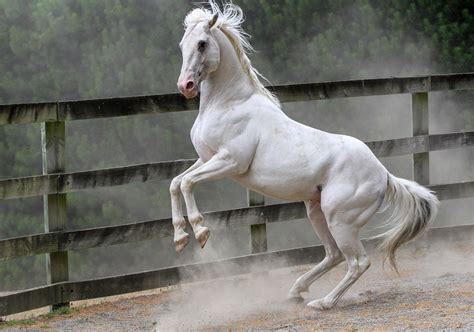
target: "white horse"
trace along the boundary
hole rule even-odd
[[[326,258],[298,279],[289,292],[289,299],[302,300],[301,295],[317,279],[332,268],[345,260],[349,267],[344,279],[325,297],[308,303],[313,308],[330,309],[344,293],[370,266],[369,258],[358,236],[359,229],[380,209],[394,204],[395,208],[391,218],[392,228],[380,236],[383,240],[382,247],[395,270],[395,250],[404,243],[413,239],[425,229],[435,217],[439,203],[436,197],[427,189],[414,182],[398,178],[390,174],[364,143],[353,137],[332,134],[308,127],[289,118],[281,109],[278,100],[259,81],[259,74],[252,66],[247,54],[251,47],[241,27],[243,16],[241,9],[232,3],[226,4],[222,10],[211,0],[209,9],[197,8],[188,13],[184,21],[185,33],[180,43],[183,59],[178,88],[185,97],[194,98],[200,91],[200,104],[199,113],[191,131],[191,140],[199,156],[197,162],[183,173],[173,179],[170,188],[175,246],[179,253],[189,241],[189,236],[184,230],[186,224],[181,207],[181,193],[184,198],[189,222],[202,248],[210,235],[209,228],[203,226],[203,218],[197,207],[192,190],[197,183],[227,177],[258,193],[287,201],[304,201],[310,222],[325,248]]]

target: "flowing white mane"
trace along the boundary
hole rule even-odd
[[[249,78],[252,84],[260,93],[268,98],[277,105],[281,106],[276,96],[263,86],[259,79],[259,76],[265,80],[269,81],[253,67],[247,53],[255,51],[248,40],[249,35],[242,29],[241,25],[244,21],[244,16],[241,8],[231,3],[225,3],[223,10],[212,0],[208,3],[210,6],[210,10],[202,7],[196,8],[187,14],[184,21],[185,29],[204,21],[209,21],[217,12],[218,18],[216,25],[227,37],[233,46],[244,71]]]

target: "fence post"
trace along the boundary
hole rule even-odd
[[[44,122],[41,127],[42,149],[42,156],[43,174],[61,173],[65,172],[65,122]],[[44,210],[44,224],[45,232],[58,231],[65,230],[67,226],[67,207],[66,194],[50,194],[43,196]],[[62,251],[46,254],[47,283],[50,284],[69,280],[68,261],[68,251]],[[69,302],[52,305],[52,310],[62,306],[69,306]]]
[[[424,135],[429,135],[429,121],[428,98],[428,92],[422,93],[412,93],[412,114],[413,136]],[[419,153],[413,154],[413,180],[421,184],[426,185],[430,184],[429,163],[429,152],[425,152],[423,153]]]
[[[267,243],[266,224],[260,224],[258,225],[251,225],[251,234],[250,238],[251,252],[252,254],[256,253],[267,252]],[[249,207],[261,205],[265,204],[265,197],[253,191],[247,190],[247,199]]]

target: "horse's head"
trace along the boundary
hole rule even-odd
[[[187,98],[192,98],[196,97],[199,91],[199,84],[208,77],[208,75],[217,69],[220,61],[220,52],[218,44],[211,31],[216,24],[218,17],[217,13],[208,20],[187,26],[184,36],[179,44],[181,49],[183,61],[180,75],[177,84],[179,91]]]

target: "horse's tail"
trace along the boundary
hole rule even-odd
[[[396,250],[403,244],[414,239],[424,231],[431,222],[435,219],[439,205],[439,201],[433,192],[415,182],[395,177],[388,173],[388,183],[383,205],[385,209],[394,204],[394,210],[391,216],[387,222],[387,225],[394,225],[391,229],[375,237],[383,239],[379,246],[385,253],[384,260],[388,258],[391,265],[398,274],[398,270],[396,265],[395,254]]]

